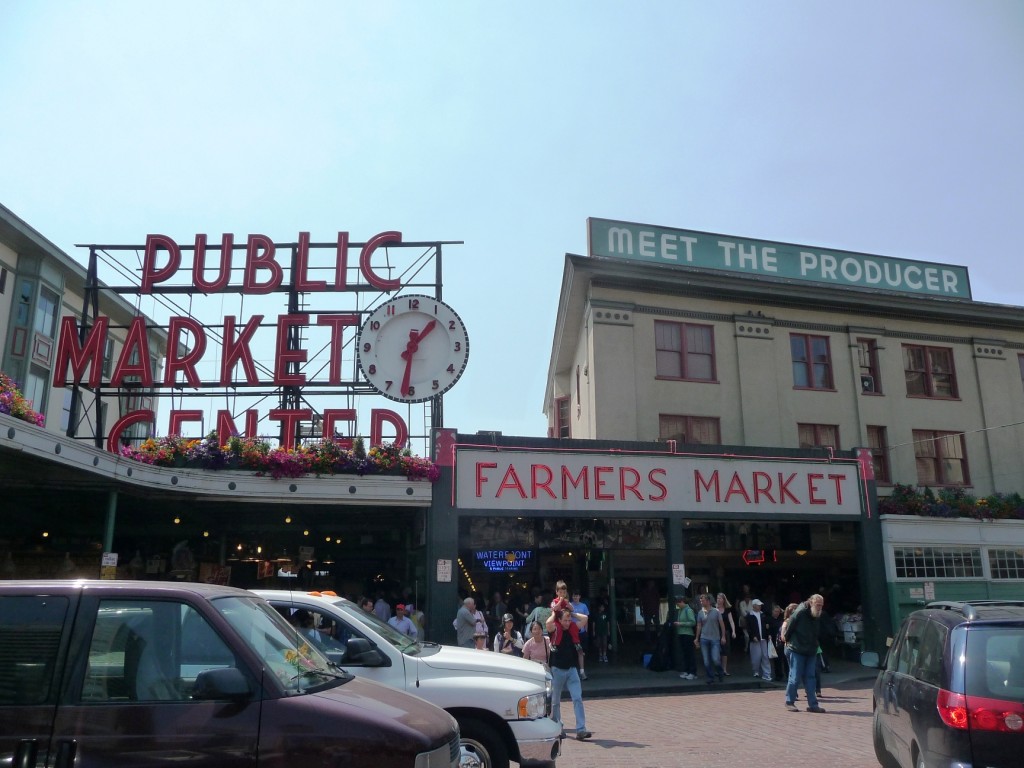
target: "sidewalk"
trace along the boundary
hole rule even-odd
[[[584,700],[590,699],[656,695],[773,689],[783,691],[785,680],[766,682],[752,676],[748,657],[730,656],[730,675],[721,683],[707,685],[702,675],[692,681],[680,679],[675,669],[656,673],[647,669],[639,663],[598,663],[588,659],[586,667],[587,679],[582,683]],[[858,683],[868,687],[879,671],[842,658],[830,660],[831,671],[822,675],[822,688],[843,687],[850,683]],[[562,698],[569,697],[567,691]]]

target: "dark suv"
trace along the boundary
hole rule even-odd
[[[966,768],[1008,768],[1024,762],[1024,601],[933,602],[905,618],[873,688],[873,738],[876,755],[882,766]]]

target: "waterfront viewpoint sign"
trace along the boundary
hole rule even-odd
[[[598,257],[626,259],[671,266],[682,266],[851,287],[957,299],[971,299],[971,294],[967,267],[916,261],[710,233],[594,218],[588,221],[589,255]]]
[[[657,518],[672,510],[687,510],[719,514],[812,515],[860,516],[863,506],[858,464],[855,460],[741,458],[711,455],[548,452],[470,447],[456,449],[455,506],[461,509],[502,510],[537,512],[592,511],[597,513],[649,513]]]

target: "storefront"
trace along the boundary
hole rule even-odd
[[[725,591],[731,600],[746,585],[766,602],[784,604],[823,589],[836,612],[862,607],[873,631],[863,640],[866,647],[882,647],[890,625],[873,482],[856,452],[739,450],[735,452],[674,453],[668,445],[498,437],[451,435],[453,459],[435,490],[428,564],[432,586],[432,631],[445,638],[459,600],[470,594],[488,599],[497,591],[518,606],[532,599],[536,588],[547,591],[561,578],[592,600],[607,594],[616,621],[613,642],[628,643],[641,625],[638,604],[640,589],[653,580],[661,598],[664,618],[672,595]]]

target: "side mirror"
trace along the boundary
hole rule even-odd
[[[358,665],[371,667],[384,666],[389,666],[389,660],[366,639],[354,637],[349,639],[346,646],[347,650],[344,658],[346,663],[350,665]]]
[[[193,700],[220,700],[227,699],[234,700],[250,698],[251,692],[248,679],[242,671],[234,667],[204,670],[197,675],[192,694]]]
[[[878,668],[880,663],[879,655],[877,652],[869,651],[861,652],[861,664],[866,667],[873,668]]]

